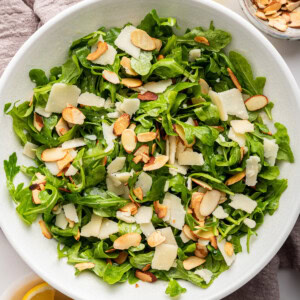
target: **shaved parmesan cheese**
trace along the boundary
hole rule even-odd
[[[125,99],[121,105],[120,104],[120,109],[126,113],[130,115],[131,118],[133,114],[134,115],[139,108],[140,104],[140,100],[138,98],[134,98],[132,99]]]
[[[52,87],[50,93],[46,107],[45,106],[45,111],[48,112],[58,113],[62,113],[63,109],[69,104],[75,107],[77,106],[77,103],[79,95],[81,91],[77,86],[73,85],[69,85],[62,83],[55,83]]]
[[[260,160],[261,159],[257,156],[250,156],[246,161],[246,185],[251,186],[255,186],[257,182],[257,176],[261,168],[261,165],[259,164]]]
[[[188,177],[187,182],[187,189],[191,191],[192,189],[192,178],[190,177]]]
[[[232,200],[229,204],[229,206],[233,207],[235,209],[240,209],[248,213],[252,213],[256,207],[258,203],[247,196],[246,196],[242,194],[237,194],[233,195],[230,195],[230,199]]]
[[[110,235],[118,232],[119,230],[118,225],[119,224],[106,218],[103,218],[98,237],[100,239],[104,239],[109,238]]]
[[[119,180],[119,183],[121,184],[117,185],[116,184],[117,179],[114,180],[112,177],[108,176],[107,175],[106,180],[107,190],[117,195],[121,195],[125,192],[124,188],[124,184],[123,186]]]
[[[96,59],[92,61],[94,64],[105,65],[113,65],[117,52],[114,47],[110,45],[107,43],[108,48],[106,52]],[[95,52],[96,51],[98,47],[97,43],[91,47],[91,53]],[[103,38],[101,36],[98,40],[103,42]]]
[[[225,247],[226,241],[224,238],[221,242],[220,239],[217,239],[217,244],[220,251],[223,256],[225,261],[228,266],[229,266],[234,262],[236,255],[235,257],[235,253],[234,252],[232,256],[228,256],[225,250]]]
[[[183,243],[186,243],[190,241],[190,238],[187,237],[183,231],[182,231],[180,235],[180,237]]]
[[[45,165],[52,175],[57,175],[60,171],[58,167],[56,162],[45,162]]]
[[[121,114],[119,113],[121,112],[116,111],[114,112],[108,113],[107,116],[109,118],[115,119],[119,118]]]
[[[149,237],[151,234],[152,233],[156,230],[155,229],[152,223],[151,222],[149,223],[144,223],[140,224],[140,227],[143,233],[146,237]]]
[[[127,183],[129,179],[133,174],[133,170],[130,172],[114,173],[110,175],[113,177],[114,177],[122,183]]]
[[[192,118],[190,116],[187,121],[185,123],[192,126],[195,126],[195,124]]]
[[[71,149],[70,148],[69,153],[72,157],[74,160],[77,155],[77,151],[73,149]]]
[[[104,104],[104,108],[107,109],[111,108],[115,105],[114,104],[109,97],[105,102]]]
[[[168,137],[166,140],[166,156],[170,157],[169,156],[170,152],[170,143]]]
[[[148,192],[151,189],[152,185],[152,177],[146,173],[144,172],[142,172],[139,176],[137,182],[136,180],[135,188],[140,187],[141,187],[142,191],[143,191],[143,195],[146,196]]]
[[[116,42],[114,42],[117,47],[124,51],[128,54],[132,56],[137,59],[139,59],[140,51],[141,51],[140,48],[139,48],[132,44],[131,39],[131,33],[137,29],[137,28],[131,25],[129,25],[122,29],[119,35],[115,41]]]
[[[111,151],[114,147],[114,142],[113,142],[116,138],[116,137],[113,132],[113,130],[114,124],[113,124],[110,126],[107,124],[103,122],[102,125],[103,131],[103,135],[105,140],[107,144],[107,149],[106,147],[105,152],[107,152]]]
[[[188,167],[179,165],[176,161],[172,166],[169,167],[169,173],[174,176],[175,176],[179,173],[183,175],[186,175],[187,173]]]
[[[103,107],[106,100],[92,93],[86,92],[84,93],[82,93],[79,97],[77,103],[82,105],[98,107]]]
[[[234,89],[229,90],[219,93],[218,94],[225,109],[227,114],[236,116],[237,117],[243,119],[248,119],[248,113],[244,103],[243,98],[241,93],[238,89],[234,88]]]
[[[194,273],[202,278],[206,283],[207,285],[210,282],[213,274],[210,270],[206,269],[199,269],[201,270],[196,270]]]
[[[56,226],[64,230],[64,228],[65,230],[68,224],[68,222],[66,218],[64,213],[62,212],[56,216],[55,225]]]
[[[149,223],[151,222],[152,214],[153,216],[153,211],[152,207],[142,206],[138,209],[138,212],[134,215],[136,222],[136,223],[140,224],[145,223]]]
[[[169,148],[170,146],[169,153],[169,162],[170,164],[174,164],[175,162],[175,157],[177,145],[177,140],[175,136],[170,136],[168,137],[169,141]]]
[[[264,156],[266,159],[266,161],[271,165],[269,166],[274,166],[276,161],[278,151],[279,147],[276,143],[276,140],[274,139],[270,139],[264,138]]]
[[[151,268],[158,270],[164,270],[168,271],[172,266],[177,256],[177,252],[178,246],[162,243],[164,244],[158,245],[160,246],[155,247],[155,251],[151,266]]]
[[[164,192],[167,192],[169,189],[169,181],[168,179],[165,183],[164,190]]]
[[[185,151],[185,147],[184,144],[179,141],[177,144],[176,153],[176,159],[178,159],[179,154]]]
[[[63,205],[63,208],[66,218],[70,220],[75,222],[76,224],[79,221],[76,209],[74,204],[72,203],[68,203],[70,204]]]
[[[232,120],[231,122],[230,120],[230,125],[231,125],[235,133],[240,134],[245,134],[247,132],[253,132],[254,130],[254,124],[251,123],[247,120]]]
[[[210,240],[207,240],[201,239],[199,237],[198,242],[198,243],[204,246],[207,246],[210,242]]]
[[[91,140],[97,140],[97,136],[93,134],[89,135],[85,135],[84,138]]]
[[[133,223],[135,222],[135,218],[132,216],[131,215],[130,211],[124,212],[120,211],[117,211],[116,216],[118,219],[123,221],[127,223]]]
[[[51,116],[52,113],[51,112],[47,112],[46,113],[45,108],[40,107],[36,107],[35,110],[36,113],[42,116],[47,118]]]
[[[86,144],[83,138],[74,138],[76,139],[69,140],[65,142],[61,145],[62,149],[70,149],[79,147],[83,146],[87,145]]]
[[[34,159],[36,155],[36,150],[39,146],[36,145],[30,142],[26,142],[26,144],[24,146],[23,150],[23,154],[29,157],[30,158]]]
[[[125,164],[126,158],[127,157],[117,157],[108,165],[107,170],[108,174],[116,173],[117,172],[121,170],[121,168],[122,170]]]
[[[240,147],[244,147],[246,143],[246,138],[244,134],[239,134],[234,131],[232,127],[231,126],[228,134],[228,138],[238,143]]]
[[[250,229],[255,228],[256,224],[256,222],[254,220],[247,218],[245,219],[244,219],[243,223],[250,228]]]
[[[181,230],[185,222],[184,223],[185,215],[185,211],[183,206],[181,203],[181,199],[175,195],[174,195],[170,193],[166,193],[163,201],[163,205],[166,205],[168,209],[167,210],[167,214],[163,219],[164,221],[168,223],[172,226],[180,230]]]
[[[65,171],[65,176],[72,176],[76,175],[76,174],[78,171],[79,170],[72,165],[70,165],[70,166],[66,172]]]
[[[213,104],[214,103],[216,105],[219,112],[220,118],[223,121],[227,121],[228,119],[228,115],[225,107],[224,104],[218,94],[218,93],[215,92],[210,90],[208,94],[208,95],[211,99]]]
[[[146,90],[157,94],[162,93],[171,85],[172,85],[172,80],[170,79],[166,80],[162,80],[157,82],[149,82],[144,85],[143,86],[144,90],[145,88]]]
[[[201,153],[186,151],[184,151],[178,155],[178,164],[181,165],[191,165],[202,166],[204,163],[203,155]]]
[[[201,57],[201,49],[193,49],[189,51],[189,60],[190,62],[194,62],[196,59]]]
[[[165,228],[157,229],[157,231],[160,231],[163,236],[167,238],[166,239],[164,242],[166,244],[176,245],[177,247],[177,244],[173,233],[171,227],[167,227]]]
[[[85,225],[81,228],[81,236],[86,237],[98,237],[99,235],[102,222],[102,217],[92,214],[92,216],[90,222]]]
[[[225,212],[222,206],[218,206],[214,211],[212,214],[214,214],[212,215],[219,219],[224,219],[228,217],[229,216],[228,213]]]

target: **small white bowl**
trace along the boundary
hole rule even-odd
[[[198,299],[220,299],[233,292],[254,277],[273,257],[287,238],[295,223],[300,211],[299,191],[300,173],[300,144],[299,133],[300,123],[299,92],[296,82],[286,64],[278,52],[264,36],[245,19],[221,5],[212,1],[202,0],[89,0],[83,1],[58,15],[37,31],[20,49],[7,68],[0,81],[0,89],[1,111],[5,102],[23,99],[30,99],[33,86],[28,77],[29,70],[33,68],[49,69],[60,64],[66,59],[68,47],[72,41],[102,26],[110,27],[123,25],[129,22],[137,25],[147,13],[155,8],[160,16],[177,18],[182,31],[197,26],[208,26],[212,19],[216,27],[229,31],[234,38],[228,50],[238,50],[250,60],[255,76],[267,76],[265,94],[275,103],[274,119],[285,124],[289,131],[296,162],[293,164],[281,163],[281,177],[289,179],[289,186],[281,199],[278,211],[272,216],[266,216],[264,224],[258,229],[258,238],[251,238],[250,254],[246,253],[245,238],[242,242],[244,251],[237,255],[236,261],[229,270],[221,274],[208,289],[202,289],[184,281],[180,282],[188,291],[181,296],[181,300]],[[75,278],[73,266],[67,264],[65,259],[57,260],[57,241],[44,239],[37,223],[29,227],[24,224],[16,212],[13,202],[10,198],[5,185],[5,176],[3,170],[0,174],[0,221],[2,229],[9,241],[23,259],[38,275],[55,288],[75,299],[123,299],[137,300],[170,299],[165,294],[166,282],[158,281],[153,284],[139,282],[139,289],[127,283],[110,286],[94,275],[87,272]],[[11,118],[1,115],[0,120],[0,139],[3,143],[0,149],[0,157],[5,160],[13,151],[17,151],[20,164],[29,165],[33,162],[21,155],[22,149],[13,132]]]
[[[289,27],[286,32],[281,32],[274,28],[269,26],[267,21],[262,20],[259,18],[255,16],[256,9],[253,4],[252,0],[239,0],[242,9],[245,14],[254,26],[255,26],[260,30],[269,35],[275,38],[281,39],[292,40],[300,40],[300,29],[291,28]]]

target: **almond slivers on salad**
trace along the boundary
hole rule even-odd
[[[154,9],[136,26],[128,24],[121,28],[101,28],[73,42],[69,49],[69,58],[63,65],[53,67],[47,75],[42,69],[31,69],[29,78],[36,84],[31,101],[5,104],[5,113],[13,119],[13,129],[24,147],[23,154],[34,160],[33,166],[18,166],[15,152],[4,163],[8,189],[21,219],[28,225],[38,221],[44,238],[57,240],[58,258],[64,258],[75,267],[76,273],[91,272],[109,284],[128,282],[133,285],[139,280],[152,283],[158,280],[169,281],[166,292],[171,298],[187,291],[176,281],[181,279],[203,288],[207,287],[223,272],[230,268],[241,251],[249,251],[251,237],[263,223],[265,215],[271,215],[277,210],[281,195],[287,187],[287,179],[279,179],[280,172],[277,163],[281,161],[293,162],[294,158],[289,143],[289,137],[285,126],[272,120],[273,103],[263,91],[267,78],[254,76],[250,63],[238,52],[225,50],[231,41],[231,34],[217,28],[211,23],[208,29],[201,27],[189,29],[182,35],[175,34],[176,18],[160,18]],[[30,184],[14,184],[15,176],[20,172],[28,176]],[[245,235],[247,243],[242,246],[241,239]]]

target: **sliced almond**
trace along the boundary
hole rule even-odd
[[[230,68],[227,68],[228,73],[232,81],[237,89],[241,92],[242,92],[242,88],[237,78],[233,72]]]
[[[113,133],[117,136],[118,136],[122,135],[123,131],[128,128],[128,127],[130,124],[130,115],[125,113],[124,112],[115,122],[113,128]]]
[[[136,126],[136,124],[135,123],[131,123],[129,127],[127,128],[134,130],[135,130]]]
[[[135,247],[139,246],[140,243],[142,238],[140,234],[135,232],[129,232],[131,233],[127,233],[121,236],[114,241],[113,246],[116,249],[123,250],[128,249],[131,247]]]
[[[48,228],[46,224],[43,220],[40,220],[39,223],[42,233],[43,234],[45,238],[50,239],[52,239],[52,235]]]
[[[81,263],[75,264],[75,268],[80,271],[81,271],[89,269],[93,269],[95,266],[95,264],[90,262],[85,262]]]
[[[156,201],[154,201],[154,208],[155,212],[159,218],[164,218],[167,214],[167,209],[168,209],[166,205],[160,204],[158,200]]]
[[[204,195],[204,193],[195,192],[192,194],[191,207],[193,210],[196,217],[199,221],[205,219],[205,217],[200,214],[200,205]]]
[[[284,18],[281,18],[279,17],[275,19],[269,19],[269,24],[268,22],[269,26],[270,26],[278,30],[279,31],[285,32],[288,28],[288,27]]]
[[[41,116],[36,113],[34,113],[34,118],[33,123],[34,127],[39,131],[37,132],[40,132],[44,126],[43,119]]]
[[[121,80],[121,84],[122,84],[129,88],[136,88],[142,86],[143,83],[142,82],[140,79],[130,78],[124,78],[122,79]]]
[[[293,11],[300,6],[300,1],[292,1],[294,2],[289,2],[286,6],[287,10],[291,12]]]
[[[155,143],[152,144],[151,154],[154,155],[156,148],[157,144]]]
[[[147,271],[136,270],[135,273],[135,277],[136,277],[142,281],[151,283],[157,281],[157,280],[156,276],[152,273]]]
[[[145,132],[143,133],[139,133],[137,136],[137,140],[140,142],[149,142],[155,139],[156,137],[156,132]]]
[[[37,185],[42,184],[46,184],[46,176],[42,175],[41,173],[37,172],[35,175],[37,179],[32,182],[32,184],[39,184]]]
[[[124,148],[127,153],[131,153],[135,150],[137,142],[137,140],[136,135],[134,131],[130,129],[125,129],[122,134],[121,137],[121,141]]]
[[[207,45],[208,46],[210,45],[209,40],[208,42],[207,38],[200,36],[196,36],[194,39],[195,42]]]
[[[125,212],[129,212],[132,214],[130,215],[135,215],[137,213],[138,209],[138,208],[135,203],[131,202],[129,203],[128,203],[123,207],[119,209],[120,211]]]
[[[69,123],[82,125],[84,123],[85,115],[77,108],[70,105],[69,106],[63,109],[62,114],[63,119]]]
[[[210,242],[213,247],[217,250],[218,248],[216,236],[214,236],[210,238]]]
[[[183,231],[186,236],[190,239],[194,241],[197,241],[197,237],[195,236],[190,228],[186,223],[183,227],[182,231]]]
[[[169,158],[168,156],[162,155],[161,156],[155,157],[151,157],[149,162],[148,163],[144,165],[143,170],[146,171],[151,171],[159,169],[165,165],[168,162]]]
[[[39,196],[40,190],[36,189],[32,190],[32,199],[35,204],[41,204],[41,199],[40,201]]]
[[[118,75],[114,72],[106,70],[105,69],[102,73],[102,77],[109,82],[115,84],[119,84],[120,82]]]
[[[128,253],[126,251],[122,251],[122,253],[121,251],[118,257],[114,259],[115,262],[120,265],[124,263],[126,260],[128,256]]]
[[[62,136],[67,133],[70,129],[68,126],[67,122],[61,117],[59,121],[58,122],[55,127],[56,131],[59,136]]]
[[[243,179],[246,175],[246,171],[245,170],[243,171],[238,173],[229,178],[225,183],[225,184],[229,186],[234,184],[238,182]]]
[[[224,249],[226,254],[231,257],[234,253],[234,248],[232,243],[228,242],[226,242],[224,246]]]
[[[206,81],[204,79],[200,78],[199,83],[199,84],[201,88],[201,93],[207,95],[209,91],[210,88]]]
[[[156,44],[154,40],[148,35],[148,33],[143,30],[139,29],[135,29],[131,34],[131,40],[132,44],[141,49],[147,51],[151,51],[155,49],[156,48]]]
[[[142,160],[144,163],[148,163],[150,160],[150,156],[147,155],[143,153],[140,155],[142,156]]]
[[[143,154],[149,155],[149,146],[147,145],[142,145],[135,151],[134,156],[139,156]]]
[[[120,62],[120,64],[125,70],[126,74],[133,76],[137,76],[139,74],[137,73],[132,69],[131,64],[131,60],[127,57],[123,56]]]
[[[143,191],[141,187],[138,187],[134,189],[133,188],[133,192],[136,197],[140,200],[143,200]]]
[[[143,272],[147,271],[151,268],[151,264],[147,264],[142,270]]]
[[[143,94],[138,94],[138,99],[140,99],[142,101],[154,101],[158,99],[158,95],[152,92],[148,92],[150,91],[146,92]]]
[[[196,141],[195,139],[195,137],[193,142],[189,144],[186,139],[185,137],[185,133],[183,128],[181,128],[183,127],[177,124],[176,123],[173,127],[175,131],[178,135],[186,147],[190,148],[194,145]]]
[[[184,269],[189,270],[193,269],[201,265],[206,261],[205,259],[194,256],[190,256],[192,257],[188,257],[185,261],[184,259],[183,264]]]
[[[86,59],[91,61],[95,60],[105,53],[108,49],[108,46],[106,42],[100,41],[97,44],[97,49],[93,52],[88,55]]]
[[[214,211],[217,206],[218,205],[221,194],[219,191],[215,190],[210,190],[212,191],[207,191],[203,197],[203,198],[200,205],[200,214],[203,216],[208,216]]]
[[[272,11],[277,11],[281,9],[281,5],[282,6],[280,2],[274,1],[272,2],[265,8],[264,7],[264,12],[266,13]]]
[[[158,54],[157,61],[161,60],[165,58],[164,55],[160,54],[159,56]]]
[[[195,255],[196,256],[200,258],[204,258],[208,255],[208,251],[206,246],[199,243],[196,244],[196,249],[194,253]]]
[[[52,149],[47,149],[42,152],[41,157],[42,161],[47,162],[54,162],[63,159],[67,154],[68,153],[67,150],[60,148],[50,148]]]
[[[204,188],[208,190],[212,190],[212,187],[210,185],[203,181],[195,178],[192,178],[192,181],[198,185],[199,185]]]
[[[73,156],[69,153],[69,150],[66,156],[62,159],[58,161],[57,160],[57,165],[59,170],[63,170],[66,167],[74,160]]]
[[[263,11],[261,11],[257,10],[255,14],[257,17],[265,21],[267,20],[267,18]]]
[[[156,38],[152,38],[155,44],[156,50],[159,52],[162,46],[162,41],[161,40]]]
[[[150,234],[147,240],[148,245],[151,247],[155,247],[163,243],[166,239],[166,237],[162,235],[161,231],[154,231],[154,232]]]
[[[135,156],[133,159],[133,161],[136,165],[137,164],[141,161],[142,161],[142,157],[143,159],[142,155],[137,155],[139,156]]]
[[[268,103],[269,102],[267,97],[262,95],[258,95],[251,97],[245,101],[245,105],[249,111],[255,111],[260,109],[266,106]]]

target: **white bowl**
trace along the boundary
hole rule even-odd
[[[267,216],[263,225],[258,231],[258,238],[251,238],[251,251],[248,255],[244,246],[244,253],[238,255],[232,268],[220,275],[208,289],[204,290],[186,282],[181,283],[188,291],[180,299],[219,299],[233,292],[255,276],[274,256],[288,236],[297,218],[300,209],[299,192],[300,146],[299,131],[300,125],[299,92],[294,78],[280,55],[265,37],[255,28],[241,17],[220,5],[210,1],[182,0],[102,0],[98,1],[93,0],[82,2],[58,15],[44,26],[26,42],[8,66],[1,80],[0,89],[1,106],[8,101],[20,99],[30,99],[32,86],[27,73],[32,68],[40,68],[49,70],[51,66],[60,65],[66,57],[69,44],[75,39],[102,26],[121,26],[128,22],[138,23],[154,7],[161,16],[172,16],[177,18],[182,30],[196,26],[208,26],[210,21],[214,20],[216,26],[232,33],[233,39],[230,48],[240,51],[251,61],[256,75],[267,76],[265,94],[275,103],[274,118],[288,127],[295,156],[296,164],[281,164],[281,176],[289,179],[289,187],[282,197],[278,211],[272,217]],[[92,274],[85,273],[75,278],[73,266],[67,265],[64,260],[58,261],[56,251],[57,243],[53,240],[46,240],[41,234],[38,224],[28,227],[19,218],[6,190],[3,170],[1,176],[1,195],[0,220],[2,228],[9,241],[24,260],[36,273],[55,288],[75,299],[144,299],[169,299],[164,293],[166,286],[165,282],[159,281],[154,284],[139,283],[139,288],[126,284],[110,286]],[[30,164],[30,160],[21,155],[21,146],[13,134],[10,117],[1,116],[1,159],[8,158],[12,151],[18,151],[20,163]]]

